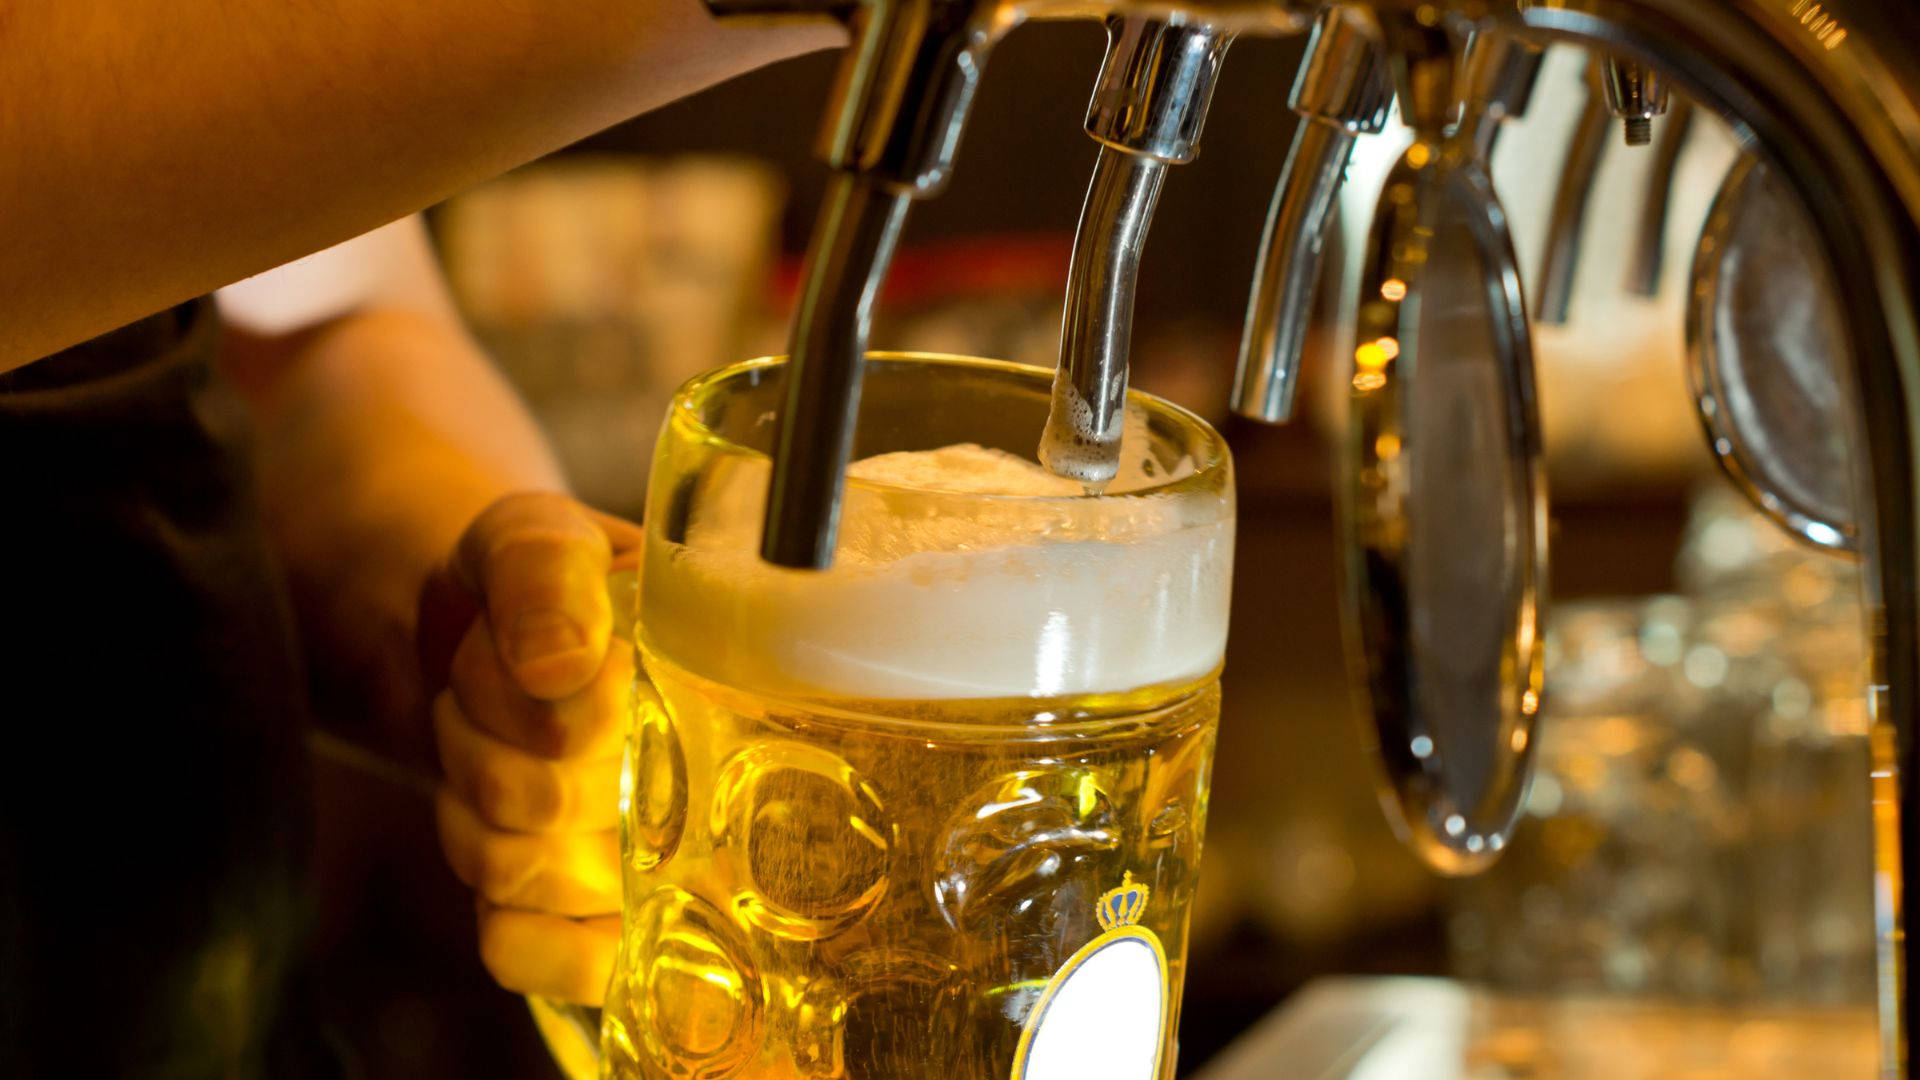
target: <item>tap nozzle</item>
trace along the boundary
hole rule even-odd
[[[1582,235],[1604,151],[1611,111],[1602,91],[1594,84],[1602,79],[1591,64],[1581,82],[1587,96],[1566,152],[1549,214],[1537,291],[1534,296],[1534,319],[1541,323],[1559,325],[1568,322]]]
[[[1603,81],[1608,109],[1624,122],[1625,143],[1630,146],[1648,145],[1651,141],[1651,124],[1654,117],[1666,113],[1669,106],[1669,90],[1666,80],[1655,70],[1639,62],[1610,57],[1605,63]]]
[[[911,200],[936,194],[946,181],[989,49],[1011,24],[998,0],[705,0],[715,15],[827,14],[848,22],[853,40],[843,58],[819,138],[820,154],[838,171],[819,210],[793,326],[784,400],[775,446],[761,552],[770,563],[802,569],[825,569],[833,558],[845,468],[850,454],[871,314]]]
[[[1085,128],[1101,145],[1077,230],[1062,321],[1061,351],[1049,414],[1037,454],[1053,473],[1099,490],[1116,475],[1119,462],[1135,291],[1139,261],[1167,166],[1192,160],[1230,36],[1206,24],[1174,24],[1142,18],[1110,18],[1107,56],[1089,110]]]
[[[1356,136],[1382,130],[1394,94],[1374,43],[1341,9],[1328,8],[1317,19],[1290,95],[1290,107],[1302,117],[1270,206],[1240,347],[1232,404],[1241,415],[1275,424],[1291,417],[1313,295],[1321,275],[1325,239]]]

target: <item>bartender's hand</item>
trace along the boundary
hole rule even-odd
[[[556,493],[524,493],[501,498],[476,518],[458,544],[447,570],[428,583],[421,605],[421,647],[430,686],[444,686],[432,702],[432,721],[445,778],[437,798],[442,849],[456,874],[477,893],[480,953],[498,983],[510,990],[599,1005],[619,939],[620,877],[616,829],[620,752],[634,673],[631,649],[615,638],[606,582],[608,570],[636,554],[641,530]]]

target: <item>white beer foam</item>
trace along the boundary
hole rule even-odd
[[[769,467],[764,459],[742,459],[715,472],[699,495],[683,546],[649,537],[642,626],[648,643],[681,665],[722,683],[769,693],[881,699],[979,699],[1111,692],[1202,677],[1220,663],[1225,643],[1233,538],[1230,513],[1187,523],[1175,498],[1086,499],[1079,486],[1014,455],[966,444],[931,451],[882,455],[852,465],[834,569],[820,573],[767,566],[756,554]],[[966,499],[964,517],[947,512],[916,519],[898,509],[924,503],[898,488],[1027,497]],[[1111,490],[1135,490],[1166,481],[1131,463]]]

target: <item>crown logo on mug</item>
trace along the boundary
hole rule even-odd
[[[1122,884],[1104,893],[1097,904],[1096,915],[1103,930],[1110,931],[1117,927],[1134,925],[1139,922],[1147,907],[1149,890],[1145,885],[1133,883],[1131,871],[1124,873]]]

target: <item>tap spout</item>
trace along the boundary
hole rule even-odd
[[[837,172],[819,211],[792,330],[785,396],[775,448],[761,552],[767,561],[792,568],[823,569],[832,563],[845,466],[849,459],[872,310],[911,201],[936,195],[946,182],[989,50],[1009,24],[996,0],[877,0],[853,5],[837,0],[710,0],[710,8],[721,15],[829,13],[848,21],[852,46],[845,52],[819,138],[820,153]]]
[[[1085,128],[1101,145],[1076,234],[1062,323],[1061,348],[1050,411],[1037,454],[1050,471],[1098,491],[1118,473],[1135,293],[1140,258],[1168,165],[1191,160],[1197,154],[1199,137],[1230,36],[1206,24],[1176,24],[1141,18],[1109,19],[1110,48],[1090,106]]]
[[[1298,127],[1269,210],[1266,230],[1256,268],[1256,282],[1243,331],[1232,401],[1236,413],[1270,423],[1282,423],[1292,416],[1312,300],[1319,282],[1327,233],[1356,136],[1342,126],[1307,118]]]
[[[1594,184],[1604,151],[1606,132],[1612,116],[1608,103],[1596,84],[1598,76],[1591,68],[1585,81],[1588,96],[1568,146],[1556,192],[1552,200],[1533,317],[1540,323],[1564,324],[1569,317],[1581,239],[1593,193]]]
[[[1098,489],[1113,479],[1118,469],[1135,290],[1140,254],[1168,165],[1164,160],[1101,147],[1076,234],[1063,319],[1060,363],[1056,373],[1051,408],[1039,449],[1039,457],[1051,472]]]
[[[1321,274],[1325,239],[1357,134],[1381,131],[1391,104],[1392,90],[1373,44],[1347,13],[1330,7],[1317,20],[1290,97],[1290,106],[1302,116],[1269,210],[1243,333],[1232,400],[1234,411],[1253,419],[1277,424],[1291,417],[1312,300]]]
[[[1691,128],[1692,108],[1684,98],[1675,98],[1654,148],[1654,158],[1648,179],[1645,200],[1628,269],[1627,290],[1634,295],[1650,298],[1658,294],[1665,252],[1664,241],[1679,159]]]
[[[803,290],[796,314],[785,386],[785,402],[774,455],[762,549],[762,557],[776,565],[817,570],[832,564],[843,475],[850,455],[871,313],[912,199],[908,193],[857,173],[836,173],[821,209],[806,265]]]

